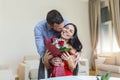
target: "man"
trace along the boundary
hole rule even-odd
[[[44,38],[48,39],[52,37],[56,37],[58,38],[60,37],[60,33],[65,24],[67,24],[67,21],[63,19],[62,15],[56,10],[52,10],[50,11],[49,11],[47,15],[46,20],[41,21],[36,25],[34,30],[35,36],[35,40],[38,52],[40,55],[40,64],[38,74],[38,79],[42,79],[45,78],[44,64],[44,60],[42,59],[44,59],[44,55],[46,52],[46,48],[44,42]],[[51,57],[52,59],[52,55],[48,55],[49,60]],[[48,78],[50,74],[49,73],[49,69],[48,72]]]

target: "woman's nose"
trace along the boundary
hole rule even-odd
[[[65,28],[61,31],[68,33],[69,31],[69,30]]]
[[[69,30],[68,29],[65,30],[68,34]]]

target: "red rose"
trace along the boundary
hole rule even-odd
[[[64,40],[63,42],[62,40],[58,42],[58,43],[61,48],[64,44]]]
[[[53,42],[57,39],[54,37],[52,39],[51,37],[51,42]]]

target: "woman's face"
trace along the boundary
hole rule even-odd
[[[74,26],[72,25],[67,25],[67,26],[63,28],[61,33],[61,37],[67,40],[71,39],[72,38],[75,31]]]

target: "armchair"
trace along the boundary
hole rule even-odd
[[[96,64],[96,72],[98,75],[105,74],[108,72],[111,72],[111,76],[118,77],[120,77],[120,53],[108,53],[110,54],[106,54],[98,55],[98,57],[95,62]]]
[[[0,80],[15,80],[15,78],[13,74],[11,69],[7,67],[9,66],[7,65],[0,65]]]
[[[80,59],[78,65],[79,63],[79,68],[78,75],[89,75],[89,64],[88,59]]]
[[[30,56],[25,56],[23,60],[24,61],[20,63],[18,69],[18,74],[19,80],[37,80],[38,76],[39,60],[40,60],[40,59],[39,55],[28,55]]]

